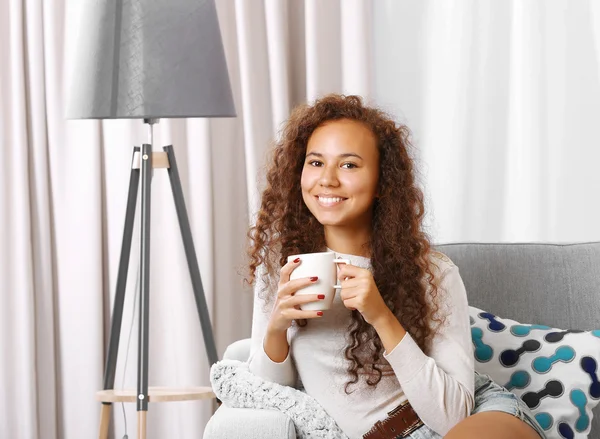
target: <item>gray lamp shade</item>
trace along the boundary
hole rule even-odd
[[[71,119],[156,118],[222,117],[236,116],[214,0],[77,0],[81,10],[78,33],[72,65],[71,82],[68,88],[67,117]]]

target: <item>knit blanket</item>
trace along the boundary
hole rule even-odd
[[[294,388],[266,381],[250,372],[248,363],[234,360],[224,360],[214,364],[211,368],[210,377],[212,388],[217,397],[226,405],[233,408],[243,408],[268,409],[280,411],[292,419],[299,439],[315,438],[334,439],[348,439],[339,427],[314,398],[303,392]]]

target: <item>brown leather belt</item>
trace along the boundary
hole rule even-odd
[[[388,413],[388,417],[382,421],[378,421],[367,433],[363,435],[363,439],[401,439],[406,437],[411,433],[423,425],[423,423],[411,406],[407,401]]]

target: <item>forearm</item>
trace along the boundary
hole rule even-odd
[[[388,310],[388,312],[384,313],[380,318],[373,322],[373,326],[377,333],[381,341],[386,352],[391,352],[400,342],[405,337],[406,331],[392,312]]]
[[[440,273],[439,289],[447,293],[439,296],[438,306],[445,311],[443,324],[437,328],[428,346],[427,355],[408,333],[392,350],[387,350],[385,357],[394,370],[396,376],[405,394],[422,421],[439,434],[443,435],[470,413],[474,404],[474,362],[465,289],[456,267],[452,266]]]
[[[273,331],[270,325],[272,310],[272,306],[268,308],[264,298],[258,293],[264,289],[262,283],[257,282],[255,289],[252,329],[252,341],[250,355],[248,360],[250,372],[266,380],[284,385],[293,386],[296,382],[296,373],[294,365],[290,357],[290,348],[287,339],[287,330],[277,332]],[[256,279],[263,279],[258,274]]]
[[[274,363],[282,363],[287,358],[289,351],[289,345],[287,339],[287,331],[273,331],[267,330],[264,341],[263,347],[266,354]]]
[[[267,330],[264,334],[261,343],[249,360],[250,371],[256,375],[266,380],[289,386],[294,386],[296,382],[296,374],[294,366],[289,355],[290,348],[287,339],[287,332],[271,332]]]

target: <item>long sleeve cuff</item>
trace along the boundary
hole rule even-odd
[[[279,363],[275,362],[269,358],[264,349],[264,340],[251,359],[249,359],[249,368],[252,373],[268,381],[292,387],[295,385],[295,375],[294,368],[290,353],[291,349],[283,362]]]

